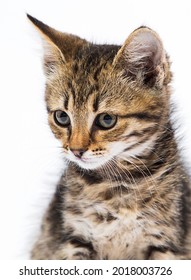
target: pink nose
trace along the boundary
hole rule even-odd
[[[78,158],[81,158],[83,155],[85,151],[86,150],[80,149],[71,149],[72,153]]]

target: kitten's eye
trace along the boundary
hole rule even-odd
[[[55,111],[54,114],[54,118],[56,123],[61,126],[66,127],[70,125],[70,119],[66,112],[59,110],[57,111]]]
[[[109,129],[115,126],[115,125],[117,121],[117,116],[108,114],[107,113],[103,113],[103,114],[98,115],[95,122],[97,126],[98,126],[103,129]]]

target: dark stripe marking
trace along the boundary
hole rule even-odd
[[[68,109],[68,104],[69,100],[68,96],[66,96],[64,102],[64,106],[67,111]]]
[[[85,260],[90,259],[90,254],[88,253],[82,252],[78,252],[74,254],[74,256],[79,258],[81,260]]]
[[[107,212],[107,214],[103,214],[103,215],[100,213],[96,213],[96,217],[99,222],[101,222],[105,221],[110,222],[118,219],[116,218],[118,217],[113,216],[110,212]]]
[[[156,252],[166,253],[167,251],[171,252],[175,254],[179,252],[178,251],[177,247],[173,244],[169,244],[169,246],[149,246],[147,249],[147,251],[145,255],[145,259],[149,259],[151,256],[153,252],[158,251]]]
[[[170,249],[164,246],[158,246],[160,247],[153,246],[149,246],[147,249],[146,253],[145,254],[145,258],[146,260],[150,259],[153,252],[157,251],[163,253],[167,252],[167,251]]]
[[[93,246],[91,242],[87,241],[83,238],[80,236],[71,236],[70,239],[70,243],[76,247],[77,248],[82,247],[88,249],[90,251],[94,251],[94,250]]]
[[[46,105],[46,109],[48,113],[51,113],[51,111],[49,107],[47,106]]]
[[[123,138],[127,138],[135,136],[138,137],[142,136],[147,133],[148,135],[146,136],[149,136],[155,132],[157,131],[158,127],[157,125],[153,125],[155,126],[151,126],[146,128],[139,131],[135,130],[133,131],[129,134],[122,137]]]
[[[89,185],[99,184],[103,182],[104,178],[102,178],[99,174],[95,172],[90,170],[89,172],[85,173],[82,175],[82,173],[79,167],[76,164],[76,171],[80,176],[81,177],[83,178],[85,182]]]
[[[68,80],[67,85],[69,89],[71,94],[72,94],[74,104],[75,104],[76,94],[72,84],[72,81]]]
[[[150,139],[146,138],[146,140],[144,137],[142,140],[138,141],[138,142],[133,144],[127,148],[126,149],[125,148],[123,152],[129,151],[130,150],[134,148],[139,146],[141,144],[147,141],[148,140]]]
[[[160,116],[159,115],[155,115],[144,112],[138,112],[136,113],[128,114],[120,117],[125,118],[136,118],[140,120],[149,121],[158,121],[160,120]]]
[[[118,186],[109,188],[109,189],[104,192],[100,193],[101,198],[105,199],[103,200],[108,200],[112,199],[112,198],[120,195],[120,196],[122,195],[129,194],[130,191],[129,188],[126,187],[122,185],[120,185]]]
[[[95,113],[98,109],[99,104],[99,100],[98,96],[96,96],[93,104],[93,110]]]

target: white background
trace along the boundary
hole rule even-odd
[[[191,6],[188,0],[175,1],[171,0],[94,0],[56,0],[52,1],[30,0],[0,0],[0,134],[0,214],[0,259],[25,259],[29,257],[29,251],[38,232],[42,215],[50,198],[63,166],[58,143],[52,136],[47,124],[45,107],[43,99],[44,93],[44,78],[41,65],[41,41],[38,35],[26,18],[26,12],[59,30],[75,34],[97,43],[115,43],[122,44],[127,37],[133,30],[141,25],[147,25],[157,31],[160,35],[167,51],[171,57],[174,76],[173,86],[175,99],[179,109],[179,123],[184,136],[180,146],[185,146],[185,152],[188,162],[191,162],[191,103],[190,74],[191,62]]]

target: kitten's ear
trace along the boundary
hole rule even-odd
[[[75,53],[79,47],[80,47],[87,43],[86,41],[76,36],[60,32],[50,27],[42,22],[31,16],[27,14],[28,19],[31,21],[39,32],[43,40],[44,46],[44,62],[45,72],[47,75],[54,71],[55,68],[58,63],[61,63],[69,61]]]
[[[164,84],[169,82],[171,77],[169,66],[168,58],[163,47],[162,41],[157,34],[152,30],[146,27],[141,27],[130,34],[126,41],[117,54],[114,61],[114,65],[118,65],[123,72],[123,75],[131,79],[135,80],[140,84],[146,84],[150,86],[155,86],[160,87]]]

